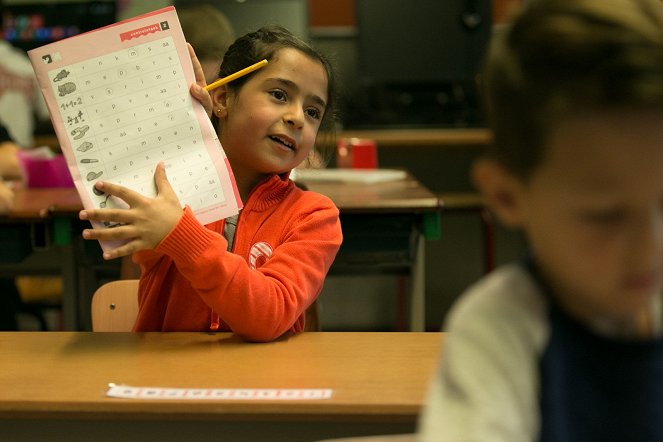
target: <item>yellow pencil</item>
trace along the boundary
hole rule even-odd
[[[206,91],[210,91],[218,87],[236,79],[247,74],[263,67],[269,62],[265,59],[258,62],[239,71],[220,79],[213,82],[205,87]]]

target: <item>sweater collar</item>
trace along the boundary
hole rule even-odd
[[[270,176],[261,181],[251,192],[245,204],[244,210],[250,208],[251,210],[262,211],[281,201],[293,188],[294,184],[289,178],[289,172],[283,174]]]

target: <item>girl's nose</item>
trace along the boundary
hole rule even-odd
[[[302,129],[304,122],[304,113],[300,106],[290,106],[287,111],[284,115],[284,120],[288,125],[292,126],[297,129]]]

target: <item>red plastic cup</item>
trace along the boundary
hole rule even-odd
[[[377,168],[377,146],[375,141],[371,139],[351,138],[340,138],[337,144],[337,168],[344,168],[367,169],[373,169]]]

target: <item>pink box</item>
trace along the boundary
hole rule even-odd
[[[26,179],[27,187],[33,188],[46,187],[73,187],[74,184],[67,166],[65,158],[61,155],[56,155],[51,158],[45,158],[33,156],[27,152],[19,151],[18,156]]]

